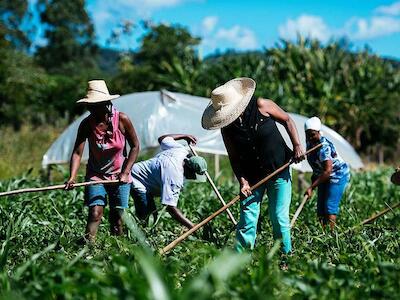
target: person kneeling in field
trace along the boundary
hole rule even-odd
[[[311,197],[314,189],[318,186],[317,214],[324,229],[328,222],[332,231],[335,227],[337,215],[338,215],[340,202],[346,187],[350,179],[350,173],[348,164],[344,162],[337,152],[335,146],[326,138],[321,135],[321,120],[317,117],[312,117],[306,121],[305,126],[307,145],[307,150],[321,143],[322,147],[308,155],[308,161],[313,170],[312,183],[310,187],[306,190],[305,195]]]
[[[202,157],[194,156],[189,157],[189,151],[181,144],[177,140],[183,139],[190,143],[196,144],[196,139],[193,135],[175,134],[168,134],[158,138],[161,148],[161,152],[151,159],[137,163],[133,167],[131,172],[133,179],[131,187],[131,196],[133,197],[138,218],[147,224],[148,217],[152,214],[156,218],[157,212],[153,197],[161,197],[161,203],[167,206],[167,210],[172,217],[181,224],[190,229],[195,225],[187,218],[183,214],[177,207],[179,196],[184,183],[184,178],[189,179],[196,179],[200,181],[205,181],[205,173],[207,169],[206,161]]]

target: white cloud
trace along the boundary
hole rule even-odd
[[[385,36],[395,33],[400,32],[400,19],[387,16],[375,16],[370,19],[358,18],[354,18],[349,21],[345,26],[346,30],[346,35],[356,40],[361,40],[370,39],[378,37]]]
[[[101,23],[102,24],[108,21],[113,19],[113,15],[108,11],[104,10],[97,10],[93,12],[93,18],[97,23]]]
[[[354,17],[347,21],[342,27],[334,28],[328,26],[325,22],[322,17],[304,14],[296,19],[288,19],[285,24],[278,27],[280,37],[285,39],[294,40],[296,39],[298,34],[302,36],[314,38],[324,42],[328,41],[330,38],[347,37],[354,40],[366,40],[389,35],[391,34],[400,32],[400,18],[389,16],[373,16],[369,18],[362,18]]]
[[[242,50],[249,49],[253,49],[257,47],[257,40],[254,32],[247,28],[239,26],[240,25],[236,25],[228,29],[222,28],[217,31],[215,35],[215,42],[227,42],[231,44],[235,48]]]
[[[218,22],[218,17],[214,16],[208,16],[204,18],[202,22],[202,29],[205,33],[209,33],[213,31]]]
[[[376,8],[375,12],[388,15],[396,16],[400,15],[400,1],[387,6],[380,6],[377,8]]]
[[[298,34],[308,37],[318,39],[322,41],[327,41],[331,37],[332,33],[322,18],[318,16],[308,15],[304,14],[295,19],[288,19],[286,23],[278,27],[280,37],[291,40],[296,39]]]
[[[200,25],[194,30],[198,35],[202,37],[202,41],[201,45],[205,48],[212,51],[218,48],[221,49],[233,48],[235,49],[242,50],[255,49],[258,45],[255,33],[248,28],[238,25],[237,24],[233,26],[228,28],[224,27],[218,27],[219,18],[216,16],[206,16],[202,21]]]

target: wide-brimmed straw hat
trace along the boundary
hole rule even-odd
[[[86,97],[77,101],[77,103],[93,104],[112,100],[117,98],[121,96],[117,94],[115,95],[110,95],[108,89],[104,80],[92,80],[88,82],[88,89]]]
[[[202,127],[209,130],[222,128],[228,125],[237,119],[243,112],[253,96],[256,86],[256,84],[254,80],[250,78],[236,78],[229,81],[223,85],[215,89],[211,93],[211,101],[205,110],[202,117]]]

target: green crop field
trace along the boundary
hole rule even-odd
[[[105,80],[109,94],[121,95],[133,100],[132,105],[117,104],[130,118],[140,138],[140,154],[137,161],[149,158],[159,149],[148,149],[156,134],[183,133],[196,135],[199,141],[198,149],[206,150],[211,135],[201,131],[200,118],[180,118],[186,111],[179,108],[198,108],[179,100],[181,93],[209,99],[213,90],[233,78],[250,77],[256,81],[254,96],[272,100],[285,111],[307,117],[318,116],[323,124],[344,138],[365,163],[367,170],[354,173],[342,201],[341,212],[335,232],[324,232],[317,220],[315,195],[305,206],[292,230],[293,255],[288,258],[289,269],[284,271],[279,268],[281,257],[279,242],[274,243],[268,212],[268,200],[264,198],[255,250],[241,255],[234,252],[235,230],[225,212],[163,256],[158,252],[186,231],[157,202],[160,216],[145,227],[136,219],[133,199],[124,214],[124,236],[110,236],[107,207],[95,244],[82,244],[88,210],[83,204],[84,189],[54,191],[0,197],[0,299],[152,299],[161,300],[190,299],[328,299],[400,299],[400,206],[364,227],[359,224],[374,214],[400,202],[400,187],[390,183],[390,175],[399,164],[400,150],[400,42],[400,1],[291,1],[289,6],[285,1],[196,1],[4,0],[0,1],[0,192],[63,183],[68,179],[67,166],[53,165],[47,172],[42,167],[42,157],[64,130],[90,107],[75,103],[93,91],[88,91],[88,80]],[[189,183],[182,192],[178,206],[191,221],[199,223],[222,206],[209,184]],[[239,186],[234,180],[229,159],[225,156],[218,165],[214,155],[204,153],[222,196],[227,202],[238,194]],[[303,199],[302,178],[294,171],[291,217]],[[143,114],[138,112],[152,103],[142,92],[159,92],[161,102]],[[230,209],[239,220],[239,202]],[[82,165],[77,181],[84,181]],[[297,131],[303,131],[303,124],[298,123]]]
[[[289,262],[289,270],[285,272],[279,269],[279,245],[273,243],[270,224],[267,215],[267,200],[263,205],[261,226],[254,252],[241,255],[231,252],[234,236],[230,222],[226,215],[219,215],[207,228],[190,237],[165,256],[160,256],[157,251],[184,232],[182,228],[161,210],[160,218],[145,228],[137,225],[133,206],[125,213],[126,235],[120,239],[109,235],[107,217],[102,222],[95,245],[83,246],[78,243],[85,226],[87,210],[83,205],[83,191],[79,189],[69,192],[57,191],[0,198],[0,298],[5,299],[242,299],[373,299],[400,299],[400,253],[399,212],[390,212],[373,223],[362,227],[355,226],[373,214],[400,200],[400,189],[389,182],[391,169],[381,169],[376,171],[355,173],[342,203],[338,228],[335,234],[323,233],[315,218],[315,199],[306,205],[293,230],[294,253]],[[191,184],[185,188],[178,205],[193,221],[198,222],[220,207],[210,187],[205,184]],[[47,184],[27,175],[18,179],[0,182],[0,191]],[[223,197],[228,200],[234,196],[239,187],[227,180],[220,188]],[[293,194],[292,215],[302,198],[301,194]],[[237,216],[239,206],[234,206],[231,211]]]

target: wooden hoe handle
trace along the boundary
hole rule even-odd
[[[0,197],[5,196],[15,195],[17,194],[33,192],[40,192],[54,190],[63,189],[65,188],[65,184],[59,184],[61,185],[56,185],[44,187],[36,188],[29,188],[16,190],[5,192],[0,193]],[[94,181],[78,183],[74,184],[73,187],[79,187],[92,185],[99,184],[114,184],[119,183],[119,180],[101,180],[99,181]]]
[[[240,199],[240,195],[238,195],[228,203],[219,209],[211,215],[187,231],[179,237],[159,251],[161,255],[166,253],[172,249],[178,244],[185,239],[194,232],[206,224],[220,214],[226,210],[234,204]],[[257,183],[250,188],[252,191],[256,189],[273,177],[278,174],[294,162],[291,160]],[[305,154],[306,155],[314,151],[322,146],[322,144],[318,144],[318,145],[308,150]]]
[[[215,193],[217,197],[224,206],[226,205],[226,203],[223,198],[213,181],[210,176],[208,172],[206,170],[205,174],[207,179]],[[227,211],[228,216],[232,222],[236,227],[237,223],[230,210],[229,209],[225,210]],[[191,145],[189,143],[189,147],[195,156],[199,156],[198,155]]]

